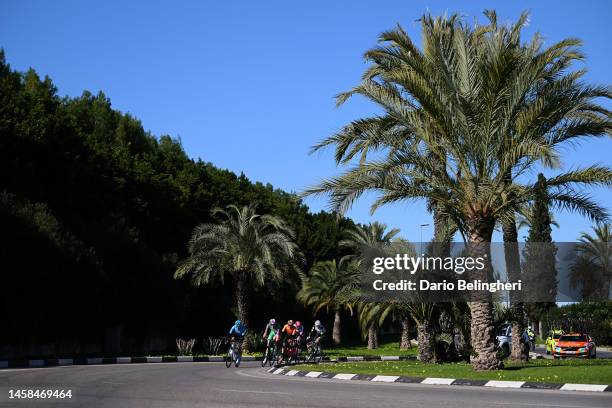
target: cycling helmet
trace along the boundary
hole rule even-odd
[[[301,328],[301,323],[300,321],[296,321],[295,324],[295,326],[299,328],[300,326]]]
[[[321,321],[320,320],[316,320],[314,324],[315,326],[319,326],[321,325]]]
[[[241,320],[236,320],[235,323],[236,326],[238,326],[242,324]]]
[[[274,325],[276,322],[277,321],[273,318],[271,319],[270,319],[269,323],[270,325]]]
[[[287,324],[291,326],[294,324],[293,320],[288,320]]]

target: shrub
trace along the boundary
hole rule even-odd
[[[225,338],[221,337],[221,338],[210,337],[202,339],[202,345],[204,354],[211,355],[218,355],[221,347],[224,343]]]
[[[179,355],[183,356],[184,355],[190,355],[192,354],[192,350],[195,343],[195,339],[185,340],[178,338],[177,340],[176,338],[176,343]]]

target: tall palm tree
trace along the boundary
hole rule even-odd
[[[251,205],[240,208],[230,204],[225,210],[217,208],[212,211],[213,217],[219,217],[221,222],[202,224],[195,227],[188,245],[189,257],[181,262],[175,273],[175,278],[190,277],[193,283],[198,286],[216,280],[223,283],[226,276],[231,276],[235,285],[236,301],[238,318],[248,326],[250,322],[249,301],[249,289],[254,286],[262,286],[268,281],[279,282],[287,277],[288,271],[298,271],[298,264],[301,260],[301,255],[294,241],[294,233],[279,217],[270,215],[261,215],[256,212],[256,205]]]
[[[558,145],[583,136],[601,136],[609,134],[612,128],[610,111],[598,104],[596,98],[610,98],[612,93],[608,87],[587,86],[580,81],[584,71],[569,71],[572,62],[581,58],[578,40],[568,39],[544,48],[538,35],[517,52],[507,52],[508,37],[516,38],[528,19],[525,14],[513,27],[499,29],[494,12],[486,12],[490,24],[471,28],[457,16],[434,18],[428,15],[422,17],[423,45],[420,50],[401,27],[380,35],[382,45],[366,52],[366,57],[372,64],[357,87],[338,96],[338,105],[359,93],[384,108],[384,117],[389,117],[401,127],[398,138],[385,158],[363,161],[339,176],[324,181],[319,185],[307,190],[305,194],[330,194],[330,204],[336,211],[345,212],[365,191],[376,191],[379,195],[371,210],[386,204],[417,199],[429,200],[453,220],[468,243],[473,256],[486,256],[495,222],[509,222],[520,207],[531,200],[535,186],[528,179],[529,170],[539,163],[551,166],[558,164]],[[592,166],[560,174],[548,180],[551,203],[585,213],[594,219],[604,219],[608,214],[588,196],[575,190],[575,186],[585,183],[611,185],[612,172],[608,167]],[[491,293],[474,293],[471,303],[472,347],[475,353],[471,360],[475,369],[493,369],[501,366],[495,350]],[[491,274],[490,266],[470,278],[488,280]]]
[[[612,273],[612,227],[606,223],[601,223],[593,227],[594,234],[582,233],[576,248],[577,258],[571,267],[570,278],[570,284],[574,287],[581,287],[582,295],[585,300],[606,300],[610,298],[611,281]]]
[[[333,311],[334,315],[334,319],[332,335],[333,342],[337,345],[341,343],[341,310],[344,308],[353,314],[353,303],[346,294],[352,291],[359,285],[360,269],[357,262],[345,258],[338,262],[335,260],[316,262],[313,266],[308,275],[302,274],[302,287],[297,295],[297,299],[307,306],[312,306],[314,315],[324,308],[327,312]]]

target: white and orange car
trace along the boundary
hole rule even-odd
[[[592,338],[587,334],[579,333],[562,334],[557,341],[553,350],[553,358],[557,359],[570,357],[591,358],[596,358],[596,345]]]

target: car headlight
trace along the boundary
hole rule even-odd
[[[555,347],[555,351],[561,351],[561,348],[559,347]]]
[[[582,347],[584,348],[580,348],[579,351],[580,352],[585,352],[586,350],[586,348]]]

